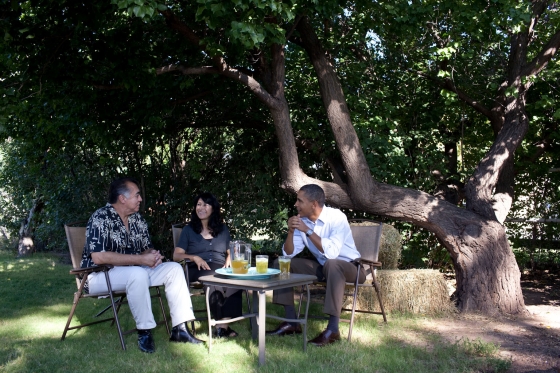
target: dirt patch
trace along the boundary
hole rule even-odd
[[[512,365],[508,372],[515,373],[560,373],[560,275],[544,272],[531,275],[525,274],[522,278],[522,287],[526,306],[532,316],[526,317],[511,317],[493,318],[477,315],[459,315],[452,317],[440,319],[427,319],[422,323],[426,328],[435,332],[453,342],[466,338],[472,341],[480,340],[494,343],[500,346],[500,357],[507,359],[511,359]]]

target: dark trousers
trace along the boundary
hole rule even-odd
[[[355,282],[357,274],[357,266],[353,263],[337,259],[328,259],[322,267],[316,260],[300,258],[291,258],[290,273],[308,274],[317,276],[318,281],[326,281],[326,291],[323,312],[333,316],[340,317],[344,294],[345,282]],[[290,306],[294,306],[294,295],[293,288],[286,288],[273,291],[273,303]],[[362,268],[359,275],[359,283],[364,283],[366,276]],[[277,259],[274,263],[274,268],[279,268]]]
[[[209,292],[209,297],[210,309],[212,316],[215,320],[220,320],[226,318],[234,318],[242,315],[242,290],[241,290],[218,286],[205,286],[205,292]],[[224,267],[223,265],[215,263],[208,263],[211,269],[212,270],[199,270],[196,265],[190,264],[188,270],[189,278],[189,282],[199,281],[197,278],[208,275],[213,275],[216,269]]]

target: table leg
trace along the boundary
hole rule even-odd
[[[250,318],[251,326],[251,331],[252,339],[255,341],[259,340],[258,339],[258,321],[256,317],[252,317]],[[250,312],[253,313],[257,313],[259,304],[258,303],[258,291],[254,290],[253,292],[252,290],[252,296],[253,298],[251,304],[251,308]]]
[[[209,354],[211,352],[212,342],[212,324],[213,326],[212,319],[210,309],[209,301],[209,297],[210,291],[207,290],[205,293],[206,297],[206,305],[208,321],[209,332],[208,337],[208,350]]]
[[[259,310],[258,317],[259,319],[258,323],[259,345],[259,366],[265,365],[265,340],[266,318],[266,291],[258,291],[259,295]]]
[[[306,287],[307,295],[307,300],[305,312],[305,321],[303,331],[303,351],[306,352],[307,342],[307,328],[308,316],[308,312],[310,301],[310,294],[309,285],[307,284],[304,286]]]

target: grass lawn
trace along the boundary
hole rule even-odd
[[[108,322],[69,332],[65,341],[59,341],[71,307],[74,292],[76,288],[74,278],[68,274],[70,265],[62,264],[56,256],[37,254],[27,259],[16,259],[12,253],[0,250],[0,372],[145,372],[298,372],[342,373],[357,372],[503,372],[509,367],[509,362],[497,358],[497,346],[478,341],[443,342],[434,334],[419,331],[416,317],[390,314],[386,326],[377,315],[360,316],[355,323],[352,342],[343,341],[321,349],[308,344],[307,353],[302,352],[302,336],[268,337],[266,341],[266,365],[258,368],[258,345],[252,340],[248,321],[235,323],[231,326],[241,335],[233,340],[214,340],[212,354],[208,353],[207,347],[169,343],[164,327],[155,328],[156,354],[142,354],[136,346],[136,333],[125,336],[128,351],[121,350],[116,330]],[[82,322],[93,319],[93,315],[108,304],[107,300],[86,299],[81,301],[75,316]],[[311,320],[307,335],[312,338],[327,326],[325,321]],[[125,329],[134,327],[128,307],[123,307],[119,317]],[[197,337],[207,339],[207,323],[196,323]],[[267,305],[269,313],[283,313],[280,307]],[[266,324],[271,330],[278,321],[270,319]],[[341,324],[341,332],[346,335],[349,324]],[[321,307],[313,305],[310,311],[319,312]],[[195,302],[202,304],[202,297],[196,297]]]

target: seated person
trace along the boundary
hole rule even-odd
[[[346,282],[354,282],[359,274],[359,282],[363,283],[366,277],[363,267],[358,275],[357,266],[350,261],[360,258],[360,254],[356,248],[348,221],[344,213],[337,209],[325,206],[325,195],[323,189],[317,185],[309,184],[304,186],[298,191],[295,206],[298,212],[298,216],[293,216],[288,219],[288,234],[283,247],[283,255],[292,257],[290,271],[296,273],[316,275],[319,281],[326,281],[326,292],[323,312],[329,315],[329,321],[326,329],[315,338],[308,342],[317,346],[324,346],[341,339],[338,327]],[[296,315],[294,305],[293,288],[274,290],[273,297],[273,303],[284,305],[286,318],[295,319]],[[282,322],[275,330],[267,332],[267,335],[281,335],[301,333],[301,327],[299,323]],[[292,258],[303,251],[304,247],[308,248],[315,258],[311,259],[299,258]],[[277,260],[274,267],[278,268]]]
[[[173,326],[170,342],[187,342],[196,344],[203,343],[191,334],[184,322],[195,319],[188,288],[181,266],[173,262],[163,262],[164,257],[153,248],[146,222],[139,213],[141,199],[138,181],[130,178],[121,178],[113,181],[110,186],[108,204],[94,212],[88,222],[86,232],[86,240],[81,263],[82,268],[105,264],[115,265],[108,271],[113,291],[126,291],[127,299],[138,330],[138,346],[142,352],[153,353],[156,347],[150,330],[156,326],[151,307],[150,286],[160,286],[164,284]],[[89,294],[94,294],[108,291],[104,272],[90,273],[88,279]]]
[[[203,193],[195,198],[190,223],[183,228],[177,246],[174,250],[173,258],[176,262],[187,258],[193,262],[188,265],[189,282],[197,281],[199,277],[214,274],[216,269],[231,267],[231,261],[229,249],[230,235],[228,229],[224,223],[220,211],[220,205],[216,197],[209,193]],[[211,286],[204,289],[209,293],[210,310],[214,320],[223,320],[242,316],[242,291],[230,288],[217,286]],[[217,324],[214,333],[215,337],[235,337],[239,334],[225,324]]]

